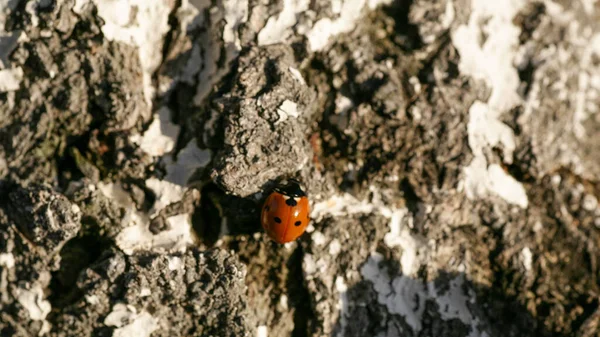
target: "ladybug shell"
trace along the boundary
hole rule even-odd
[[[261,218],[262,225],[267,234],[275,241],[281,244],[293,241],[303,234],[309,222],[309,200],[296,182],[292,182],[286,185],[280,185],[272,192],[266,200],[262,209]]]

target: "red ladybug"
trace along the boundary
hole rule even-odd
[[[267,234],[275,241],[281,244],[293,241],[303,234],[309,222],[309,205],[308,198],[297,180],[291,179],[285,180],[278,184],[266,200],[262,209],[261,220],[262,225]]]

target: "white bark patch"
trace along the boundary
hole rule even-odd
[[[8,69],[0,70],[0,93],[4,92],[15,91],[19,89],[21,82],[23,78],[23,71],[21,67],[12,68]]]
[[[288,297],[285,295],[281,295],[279,305],[280,303],[281,307],[287,310],[288,308]]]
[[[469,145],[475,157],[465,171],[465,184],[467,196],[472,199],[486,197],[491,194],[499,195],[508,202],[526,208],[528,203],[522,185],[503,172],[494,167],[489,168],[483,151],[496,146],[503,148],[504,160],[511,164],[515,143],[513,131],[499,120],[502,114],[522,103],[517,91],[520,82],[517,70],[513,64],[517,57],[520,29],[511,22],[525,4],[524,0],[510,0],[502,2],[496,2],[484,0],[472,0],[472,13],[467,24],[459,26],[452,35],[453,43],[461,55],[459,67],[460,71],[477,79],[485,81],[493,91],[488,102],[475,102],[469,111],[470,117],[468,127]],[[515,189],[509,192],[503,183],[507,183]],[[483,35],[487,35],[487,40],[482,41]]]
[[[493,164],[488,167],[487,172],[491,185],[490,190],[494,191],[498,195],[509,203],[517,205],[522,208],[526,208],[528,204],[528,198],[525,190],[522,184],[509,175],[497,164]]]
[[[327,270],[327,266],[324,260],[319,258],[316,262],[312,254],[306,254],[304,255],[303,264],[303,269],[305,273],[305,275],[309,276],[314,274],[318,272],[320,274],[324,276]]]
[[[337,125],[340,130],[347,130],[349,123],[349,111],[354,108],[354,104],[351,99],[338,93],[335,102],[335,114],[329,117],[329,121],[333,124]],[[348,163],[348,168],[351,172],[353,168],[351,163]]]
[[[9,269],[13,268],[15,264],[14,256],[10,253],[1,253],[0,256],[0,266],[3,266]]]
[[[208,33],[197,39],[192,48],[192,56],[186,67],[186,72],[192,76],[198,84],[194,101],[195,105],[201,105],[214,86],[230,69],[228,65],[238,55],[241,48],[241,43],[237,31],[240,25],[246,22],[248,18],[248,0],[223,0],[218,7],[210,8],[210,1],[185,1],[182,5],[182,11],[194,12],[193,22],[186,28],[190,29],[197,28],[207,25],[207,19],[211,22],[225,21],[225,25],[221,36],[218,34]],[[219,68],[218,64],[223,58],[225,66]],[[187,82],[194,82],[190,77]],[[204,18],[207,14],[210,18]]]
[[[282,42],[286,39],[293,33],[292,28],[297,22],[297,16],[309,9],[310,0],[283,0],[283,10],[277,15],[270,18],[263,29],[258,33],[258,45],[268,45]]]
[[[91,0],[75,0],[75,3],[72,9],[75,13],[79,14],[83,13],[84,9],[91,4],[90,1]]]
[[[380,201],[377,192],[376,188],[370,188],[373,193],[374,197],[372,201],[360,201],[349,194],[339,195],[313,205],[311,213],[311,218],[318,222],[326,216],[341,217],[354,214],[369,213],[377,213],[389,219],[389,225],[390,231],[385,235],[384,240],[385,244],[391,248],[398,247],[402,249],[401,265],[403,272],[407,275],[415,275],[425,258],[426,254],[427,243],[411,234],[412,218],[406,217],[408,210],[404,208],[396,208],[388,207]],[[312,237],[316,245],[321,245],[325,243],[320,232],[313,232]],[[332,241],[329,248],[332,255],[339,253],[339,242],[335,243]],[[307,232],[311,232],[307,228]]]
[[[311,254],[305,254],[305,255],[303,259],[303,269],[306,275],[311,275],[315,273],[317,269],[316,266],[314,259]]]
[[[345,114],[353,108],[354,108],[354,104],[352,100],[349,97],[338,94],[335,101],[336,108],[335,111],[336,114]]]
[[[168,258],[168,267],[170,271],[173,271],[177,270],[182,269],[184,265],[182,260],[178,257],[174,256]]]
[[[594,15],[594,9],[596,5],[597,7],[597,1],[599,0],[580,0],[584,10],[588,15]]]
[[[442,22],[442,26],[446,28],[449,28],[454,20],[455,20],[455,11],[453,3],[453,1],[449,0],[447,0],[446,5],[445,11]]]
[[[347,193],[339,195],[336,195],[326,200],[314,204],[311,208],[311,219],[313,219],[317,222],[327,216],[338,217],[355,214],[379,212],[385,215],[391,216],[391,209],[385,206],[377,199],[370,202],[365,200],[359,200]],[[371,190],[376,191],[373,187]]]
[[[100,182],[97,186],[104,196],[108,198],[113,200],[123,207],[134,207],[134,204],[129,195],[120,185],[112,183],[104,183]]]
[[[108,326],[113,326],[118,328],[124,326],[131,317],[135,315],[136,310],[134,307],[130,306],[120,303],[113,306],[113,310],[105,317],[104,324]]]
[[[235,45],[238,50],[241,49],[241,44],[237,30],[241,24],[247,21],[248,17],[248,0],[223,0],[223,6],[225,13],[224,15],[226,23],[223,34],[223,39],[226,43]]]
[[[289,70],[292,75],[300,84],[305,85],[306,85],[306,82],[303,77],[299,70],[293,67],[289,67]]]
[[[194,236],[189,214],[182,214],[166,218],[170,228],[155,235],[148,229],[149,220],[144,216],[135,212],[133,212],[124,218],[131,225],[118,234],[115,241],[118,247],[123,250],[126,254],[130,255],[139,250],[150,250],[160,252],[183,251],[188,247],[194,244]]]
[[[424,302],[426,297],[425,286],[421,282],[405,276],[401,276],[391,279],[386,270],[379,267],[379,263],[383,260],[383,256],[377,253],[373,253],[362,267],[360,271],[363,278],[373,283],[373,286],[378,295],[378,302],[386,306],[390,313],[401,315],[416,333],[422,328],[421,323],[421,319],[424,308]]]
[[[174,184],[170,182],[154,178],[150,178],[145,181],[147,187],[152,190],[157,197],[153,206],[149,213],[152,217],[165,207],[172,203],[176,202],[182,199],[185,190],[182,186]]]
[[[576,46],[583,48],[580,64],[581,70],[578,77],[578,90],[574,98],[571,98],[575,107],[575,112],[573,116],[574,135],[579,139],[583,139],[588,136],[584,125],[587,119],[592,115],[600,113],[598,106],[598,101],[600,94],[600,75],[598,72],[598,68],[593,66],[594,53],[598,57],[600,57],[600,33],[592,35],[591,30],[582,30],[578,24],[572,23],[569,27],[570,40],[575,42]]]
[[[508,163],[512,163],[512,155],[515,148],[514,133],[508,126],[497,119],[500,115],[499,111],[490,110],[490,106],[480,101],[475,101],[469,111],[468,134],[468,140],[472,151],[475,156],[482,157],[484,153],[485,148],[496,146],[501,146],[503,149],[503,155]]]
[[[144,0],[92,0],[98,9],[98,14],[103,20],[105,24],[101,28],[105,37],[110,40],[123,42],[139,48],[139,56],[143,72],[143,83],[146,100],[150,103],[155,91],[152,82],[152,76],[162,61],[162,54],[164,38],[170,28],[168,21],[170,10],[169,1],[165,0],[148,1]],[[82,10],[88,1],[77,1],[74,8],[75,11]]]
[[[519,81],[517,69],[513,66],[519,42],[520,29],[512,23],[513,18],[524,6],[525,0],[509,0],[501,2],[496,2],[484,0],[471,0],[472,13],[467,24],[459,26],[452,35],[452,39],[461,56],[459,68],[463,73],[485,81],[492,87],[492,94],[488,103],[493,110],[504,112],[522,102],[517,92]],[[487,38],[484,43],[481,38],[487,34]]]
[[[321,219],[326,216],[338,217],[363,213],[377,213],[389,219],[390,231],[384,237],[385,244],[392,248],[400,247],[402,253],[401,260],[402,276],[391,280],[386,271],[381,271],[378,266],[383,257],[375,252],[360,271],[364,278],[373,282],[376,290],[379,294],[378,299],[380,303],[386,305],[391,313],[403,315],[411,327],[416,331],[421,330],[421,319],[424,308],[425,295],[428,295],[426,285],[419,281],[412,278],[426,260],[427,242],[411,234],[410,230],[412,218],[407,217],[408,210],[389,207],[381,202],[377,189],[372,186],[373,196],[371,201],[359,200],[348,194],[338,195],[314,205],[311,215],[313,219]],[[349,306],[349,300],[346,293],[347,287],[342,276],[337,276],[334,283],[336,289],[339,294],[338,306],[341,329],[340,335],[343,335],[347,320],[346,314]],[[303,269],[307,278],[311,279],[315,275],[327,275],[327,265],[323,259],[315,260],[312,254],[305,254],[303,261]],[[341,252],[341,243],[335,238],[329,244],[329,253],[335,256]],[[321,232],[313,232],[312,237],[315,245],[322,245]],[[323,282],[328,283],[327,278]]]
[[[312,233],[311,238],[314,245],[318,247],[323,245],[326,243],[326,239],[324,235],[320,232],[318,231],[316,231]]]
[[[139,295],[139,297],[145,297],[150,296],[152,292],[151,293],[151,289],[147,288],[141,288]]]
[[[100,303],[100,302],[99,298],[95,295],[85,295],[86,302],[92,305],[96,305]]]
[[[350,32],[355,26],[357,22],[361,17],[365,8],[374,9],[380,5],[391,3],[391,0],[344,0],[340,7],[339,3],[334,9],[339,10],[339,17],[333,20],[329,18],[319,19],[306,35],[309,41],[311,51],[315,52],[324,49],[328,44],[331,37],[341,34]]]
[[[39,321],[44,320],[51,310],[51,306],[49,302],[44,299],[44,295],[43,290],[40,285],[35,285],[30,289],[25,289],[21,288],[17,289],[17,300],[28,312],[31,319]]]
[[[147,297],[151,295],[152,295],[152,290],[149,289],[151,288],[142,288],[141,290],[140,288],[140,292],[139,296],[142,297]]]
[[[297,105],[296,103],[289,100],[285,100],[277,109],[277,112],[279,116],[279,120],[274,124],[276,124],[280,123],[286,120],[290,117],[296,118],[299,116],[299,112],[297,109]]]
[[[390,232],[385,235],[384,242],[390,247],[400,247],[402,250],[402,255],[400,261],[403,274],[410,276],[415,276],[424,259],[426,247],[426,243],[418,239],[413,235],[411,234],[410,227],[412,224],[412,218],[408,218],[403,222],[408,210],[403,209],[401,210],[395,210],[390,217]]]
[[[190,214],[181,214],[167,218],[170,229],[159,233],[155,235],[149,230],[150,216],[137,210],[135,205],[129,196],[118,184],[98,184],[100,189],[108,198],[112,199],[126,209],[126,215],[121,219],[124,228],[115,239],[117,246],[129,255],[136,251],[145,249],[159,252],[176,251],[182,251],[194,243],[194,236],[191,223]],[[180,199],[185,189],[171,183],[151,178],[146,181],[147,186],[156,193],[157,199],[151,211],[154,215],[167,205]]]
[[[582,206],[586,211],[591,211],[589,212],[596,210],[598,206],[598,200],[594,195],[590,194],[586,194],[583,199]]]
[[[113,326],[117,328],[113,333],[113,337],[149,337],[158,327],[158,319],[153,317],[152,315],[145,311],[143,311],[138,314],[135,308],[132,306],[119,303],[114,306],[112,312],[104,319],[104,324],[108,326]]]
[[[526,247],[522,249],[521,253],[521,257],[524,269],[528,272],[532,270],[532,264],[533,256],[531,251],[529,247]]]
[[[483,158],[474,158],[471,164],[464,170],[467,177],[465,183],[467,197],[471,199],[475,199],[479,197],[486,197],[491,193],[500,197],[509,203],[520,206],[522,208],[526,208],[528,204],[528,198],[525,190],[522,184],[509,175],[499,166],[495,163],[486,168],[487,164]]]
[[[268,337],[268,327],[263,325],[259,326],[258,327],[256,333],[256,337]]]
[[[341,251],[341,245],[338,239],[333,239],[329,245],[329,253],[333,256],[334,256],[338,255]]]
[[[463,275],[459,275],[450,281],[450,289],[440,292],[432,281],[427,284],[430,298],[434,298],[438,305],[441,318],[445,320],[458,319],[466,325],[471,327],[468,337],[488,336],[488,332],[482,331],[480,332],[478,327],[480,319],[473,314],[468,307],[475,302],[475,294],[469,287],[465,292],[464,287],[465,279]]]
[[[449,287],[440,291],[436,287],[434,282],[425,283],[420,280],[403,275],[391,277],[385,267],[379,266],[383,260],[383,256],[377,253],[373,253],[362,267],[360,272],[364,279],[373,283],[373,288],[378,295],[378,302],[386,307],[390,313],[401,315],[417,335],[421,331],[423,315],[426,301],[435,301],[438,306],[438,312],[443,320],[459,319],[464,324],[471,327],[469,337],[488,336],[487,332],[479,330],[480,319],[470,311],[469,307],[476,299],[474,292],[470,288],[465,291],[464,282],[464,276],[459,276],[449,281]]]
[[[136,134],[130,137],[133,143],[139,145],[142,150],[149,155],[156,157],[162,156],[172,151],[176,142],[180,131],[180,127],[170,121],[170,111],[167,107],[162,107],[157,115],[155,114],[152,122],[146,131],[142,135]]]
[[[168,181],[181,186],[186,186],[189,180],[196,171],[197,169],[205,167],[211,161],[211,154],[210,150],[203,150],[198,147],[194,138],[177,155],[177,160],[173,161],[170,157],[165,157],[167,174],[164,180]]]

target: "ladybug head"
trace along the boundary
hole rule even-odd
[[[297,180],[293,178],[289,178],[281,180],[275,188],[276,191],[285,195],[290,196],[297,197],[301,197],[306,196],[306,193],[304,192],[302,184]]]

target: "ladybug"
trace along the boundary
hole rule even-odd
[[[281,244],[293,241],[303,234],[309,222],[309,204],[308,199],[299,182],[294,179],[290,179],[281,181],[267,198],[263,206],[261,214],[261,222],[264,229],[271,239]]]

